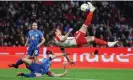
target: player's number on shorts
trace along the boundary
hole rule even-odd
[[[34,53],[34,55],[37,55],[38,54],[38,50],[35,50]]]

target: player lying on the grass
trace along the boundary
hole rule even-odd
[[[17,69],[19,66],[19,65],[23,64],[23,60],[21,60],[24,58],[19,59],[19,64],[17,61],[16,64],[10,64],[7,66],[12,67],[13,67]],[[68,57],[68,55],[63,56],[66,58],[71,65],[72,65],[76,64]],[[47,49],[46,54],[54,54],[52,51],[48,50]],[[63,52],[61,53],[65,53],[65,52],[64,48],[60,48],[60,50]],[[27,57],[23,57],[25,58]]]
[[[107,42],[103,40],[97,38],[93,36],[89,36],[85,37],[87,31],[88,25],[90,25],[92,18],[94,10],[95,12],[95,8],[89,1],[88,4],[90,7],[90,11],[88,15],[87,14],[87,18],[85,22],[79,30],[80,31],[77,31],[74,35],[74,37],[68,37],[71,32],[73,29],[70,29],[66,35],[64,37],[62,34],[60,30],[61,29],[56,29],[55,32],[56,37],[55,38],[55,43],[60,46],[67,47],[78,46],[79,47],[83,46],[83,45],[88,43],[92,41],[93,41],[97,44],[104,45],[106,45],[110,47],[114,46],[118,41],[112,42]]]
[[[47,51],[48,58],[44,58],[41,62],[42,63],[38,63],[32,62],[33,61],[27,58],[22,58],[22,62],[25,63],[27,69],[28,69],[32,72],[29,74],[27,74],[20,72],[16,75],[18,76],[33,77],[39,77],[45,74],[47,74],[49,76],[54,77],[58,77],[65,76],[67,72],[66,64],[67,65],[65,62],[64,66],[65,72],[61,74],[56,74],[50,71],[52,70],[50,70],[51,62],[52,60],[58,57],[65,56],[68,54],[66,53],[58,54],[54,54],[50,52],[52,51]]]

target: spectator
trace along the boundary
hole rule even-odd
[[[73,31],[70,36],[72,36],[82,25],[86,17],[85,13],[80,11],[80,4],[82,4],[82,2],[72,2],[74,1],[69,2],[65,1],[61,2],[47,1],[40,1],[38,2],[1,2],[0,9],[0,46],[22,46],[25,44],[25,40],[28,32],[31,28],[31,26],[32,22],[36,21],[39,25],[40,26],[38,28],[42,31],[44,36],[45,36],[46,40],[45,46],[54,46],[53,43],[53,34],[54,29],[59,28],[60,28],[63,33],[65,34],[72,26],[73,30]],[[132,2],[114,2],[103,1],[99,2],[93,2],[94,4],[97,8],[95,12],[93,17],[92,24],[89,28],[88,30],[89,34],[87,32],[87,35],[93,35],[97,37],[105,40],[108,41],[120,40],[120,44],[118,44],[118,47],[131,47],[133,42],[133,27],[132,29],[133,23],[133,15],[132,17],[133,10],[132,6],[133,6]],[[89,45],[85,45],[85,47],[88,46],[93,46],[102,47],[98,45],[87,44]]]

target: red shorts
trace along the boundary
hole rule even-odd
[[[81,47],[82,46],[87,43],[87,42],[85,38],[85,33],[84,33],[80,31],[76,31],[76,34],[75,32],[74,36],[76,39],[77,46]]]

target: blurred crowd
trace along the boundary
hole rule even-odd
[[[0,46],[24,46],[26,39],[27,34],[31,27],[32,22],[36,21],[38,24],[38,29],[42,31],[46,40],[44,46],[54,46],[53,42],[53,32],[55,28],[60,28],[63,34],[66,34],[70,28],[73,28],[73,31],[70,36],[72,36],[81,26],[84,22],[88,13],[85,13],[80,10],[80,5],[85,2],[76,2],[62,1],[58,2],[50,1],[42,1],[34,2],[36,1],[31,2],[25,1],[27,2],[16,1],[18,2],[12,2],[7,1],[3,2],[0,2]],[[93,19],[88,29],[87,35],[94,36],[95,36],[106,41],[114,41],[118,40],[120,41],[118,45],[115,46],[122,47],[129,47],[133,46],[133,7],[133,2],[123,2],[125,1],[118,2],[120,1],[114,2],[101,1],[99,2],[92,2],[97,9],[94,13]],[[86,45],[83,46],[92,46],[100,47],[94,43],[90,43]]]

